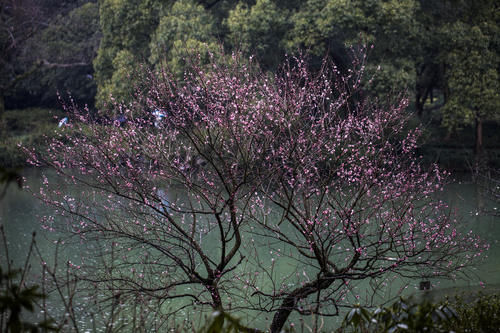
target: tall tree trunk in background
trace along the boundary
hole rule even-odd
[[[476,206],[478,211],[484,211],[484,197],[483,188],[481,185],[482,181],[487,169],[486,161],[486,157],[484,153],[483,140],[483,121],[480,116],[476,116],[475,125],[475,136],[474,159],[474,169],[473,180],[477,183],[476,190]]]
[[[5,101],[3,92],[0,92],[0,119],[2,118],[5,111]]]
[[[476,116],[475,125],[475,149],[474,151],[476,159],[480,158],[484,151],[483,142],[483,121],[481,117],[480,116]]]
[[[2,89],[0,92],[0,140],[2,140],[2,138],[5,134],[6,136],[6,125],[4,120],[5,106],[5,99],[4,94]]]
[[[484,153],[483,136],[483,120],[478,114],[475,120],[475,135],[474,158],[474,172],[476,176],[480,174],[485,170],[486,166],[486,157]],[[475,113],[477,114],[477,109]]]

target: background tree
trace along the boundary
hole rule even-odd
[[[416,61],[415,107],[419,117],[424,116],[424,106],[427,112],[430,106],[435,107],[441,107],[444,101],[439,104],[434,103],[439,98],[439,94],[446,95],[446,86],[444,76],[444,64],[439,60],[441,47],[443,43],[442,39],[443,35],[438,33],[440,25],[447,19],[449,13],[451,13],[450,3],[445,1],[440,2],[420,0],[420,9],[417,13],[417,18],[420,25],[420,37],[418,46],[419,52]]]
[[[104,101],[108,100],[111,95],[118,100],[129,99],[133,93],[134,85],[132,77],[135,65],[146,61],[150,55],[149,45],[151,37],[159,19],[158,14],[162,6],[158,1],[148,0],[122,0],[118,1],[110,0],[101,0],[99,4],[100,25],[102,36],[97,55],[94,61],[95,76],[97,87],[96,106],[102,109]]]
[[[1,2],[0,7],[0,118],[5,110],[5,96],[9,91],[13,89],[18,82],[33,72],[38,64],[33,64],[23,67],[16,60],[23,50],[24,44],[35,32],[39,28],[41,17],[41,10],[36,1],[26,0],[7,0]]]
[[[214,50],[214,42],[218,41],[234,49],[240,49],[249,55],[254,53],[263,67],[274,71],[286,52],[294,53],[304,47],[317,56],[318,66],[326,52],[341,66],[349,68],[347,53],[348,46],[358,41],[361,33],[365,42],[375,42],[376,48],[372,53],[368,66],[373,72],[379,65],[383,67],[372,86],[373,94],[384,94],[414,86],[415,78],[415,59],[418,48],[412,47],[418,36],[418,23],[415,16],[419,6],[416,0],[382,2],[378,1],[326,1],[290,2],[266,0],[230,2],[226,1],[206,2],[201,1],[147,2],[151,6],[156,6],[154,11],[140,10],[142,2],[126,1],[103,3],[101,7],[101,21],[104,37],[95,64],[99,93],[96,100],[105,100],[110,93],[119,99],[129,98],[134,94],[130,86],[123,83],[131,80],[124,74],[133,72],[129,65],[142,60],[153,66],[157,65],[163,51],[170,66],[175,66],[180,74],[183,70],[183,59],[193,47]],[[123,29],[120,22],[129,22],[133,29]]]
[[[256,55],[260,63],[266,67],[274,70],[284,57],[284,35],[290,26],[289,19],[289,12],[288,8],[278,7],[273,1],[267,0],[259,0],[251,7],[241,1],[234,9],[230,11],[226,22],[229,32],[227,40],[234,49],[240,49],[246,53]]]
[[[185,59],[195,53],[203,54],[207,57],[207,52],[213,52],[217,50],[219,44],[216,38],[215,24],[215,20],[205,8],[194,1],[188,0],[176,1],[170,8],[164,8],[158,25],[152,38],[150,45],[151,54],[150,63],[160,68],[163,66],[167,66],[178,75],[182,77],[185,66]]]
[[[327,53],[335,59],[339,65],[349,66],[346,56],[346,50],[350,46],[358,43],[362,39],[364,43],[372,43],[376,46],[371,52],[367,66],[371,73],[381,66],[371,88],[373,94],[379,97],[394,91],[401,91],[413,86],[415,77],[414,72],[414,59],[417,53],[414,45],[418,38],[418,23],[416,19],[416,13],[419,8],[419,3],[413,0],[399,1],[354,1],[332,0],[312,0],[306,2],[291,18],[294,27],[288,32],[286,39],[290,52],[299,48],[306,48],[320,57]]]
[[[485,120],[498,119],[500,103],[500,78],[499,74],[500,66],[500,42],[498,38],[500,31],[500,7],[496,2],[492,1],[475,2],[471,1],[458,1],[458,3],[452,2],[454,6],[454,21],[444,23],[439,32],[445,35],[439,58],[444,64],[446,87],[446,101],[442,110],[443,118],[443,124],[450,132],[466,125],[473,125],[475,133],[475,147],[476,163],[484,152],[483,133],[483,124]]]
[[[134,103],[115,105],[131,119],[124,127],[113,123],[95,124],[83,114],[71,131],[52,142],[47,153],[29,153],[33,163],[57,170],[65,178],[65,184],[50,184],[47,180],[38,194],[61,215],[60,224],[86,241],[98,244],[105,267],[92,272],[89,261],[83,261],[79,278],[103,290],[103,295],[125,305],[140,299],[155,317],[169,318],[182,309],[198,308],[236,313],[241,310],[263,322],[262,313],[274,313],[273,318],[263,324],[274,332],[280,332],[292,312],[301,315],[335,315],[351,304],[357,281],[370,281],[378,290],[390,274],[407,277],[454,276],[486,248],[474,235],[460,233],[459,225],[444,203],[433,198],[442,186],[443,173],[436,168],[423,171],[414,152],[419,131],[404,131],[406,100],[384,109],[361,97],[363,57],[355,61],[353,69],[343,76],[337,67],[326,60],[319,74],[311,72],[303,59],[289,59],[274,76],[263,73],[249,60],[236,53],[228,63],[215,61],[226,57],[214,57],[208,72],[196,64],[182,80],[167,72],[148,75],[144,83],[147,87]],[[150,122],[146,109],[134,107],[145,103],[151,109],[164,109],[168,115],[161,124]],[[74,185],[79,185],[79,200],[71,195]],[[52,227],[59,225],[49,216],[45,221]]]
[[[99,9],[96,3],[88,2],[66,12],[61,13],[50,19],[48,24],[31,38],[20,56],[18,60],[27,63],[40,62],[41,66],[33,76],[29,77],[19,85],[18,90],[29,91],[32,101],[37,100],[38,105],[58,107],[59,103],[57,96],[58,92],[64,94],[69,92],[78,102],[93,105],[96,87],[93,78],[93,67],[92,62],[96,55],[100,39],[99,24]]]

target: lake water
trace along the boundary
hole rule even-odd
[[[461,176],[462,181],[457,181],[447,186],[442,198],[458,211],[462,218],[464,228],[469,229],[480,236],[489,243],[491,247],[483,261],[470,272],[470,279],[457,281],[439,280],[431,280],[433,287],[433,295],[442,295],[439,293],[479,290],[485,287],[489,289],[497,289],[500,285],[500,217],[482,214],[480,209],[493,211],[500,210],[495,204],[481,196],[476,185],[468,181],[466,176]],[[59,235],[41,228],[39,221],[40,217],[51,211],[26,191],[22,191],[11,185],[6,195],[0,203],[0,221],[4,226],[8,241],[9,255],[15,266],[19,267],[23,265],[31,239],[32,232],[37,231],[37,244],[45,258],[53,258]],[[64,252],[59,254],[60,258],[65,261],[69,260],[75,263],[79,262],[82,253],[91,253],[92,249],[88,249],[89,244],[76,242],[64,247]],[[396,281],[388,291],[385,297],[396,296],[403,288],[406,295],[421,294],[418,290],[419,281]],[[33,189],[37,189],[41,183],[41,170],[35,169],[27,169],[23,173],[27,180],[27,184]],[[362,295],[364,287],[361,283],[358,287],[358,293]],[[5,255],[2,248],[0,254]]]

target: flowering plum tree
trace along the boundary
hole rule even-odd
[[[289,59],[274,76],[261,71],[252,61],[236,54],[231,57],[215,57],[208,67],[194,63],[182,81],[167,72],[149,73],[134,103],[129,105],[114,104],[115,109],[127,117],[127,124],[93,123],[83,112],[73,109],[80,119],[51,143],[48,153],[30,152],[32,163],[55,169],[66,182],[55,185],[46,181],[39,195],[60,214],[57,225],[63,225],[86,241],[92,240],[110,247],[101,252],[107,268],[85,276],[97,286],[110,288],[113,299],[121,303],[131,299],[158,300],[152,312],[167,317],[185,308],[198,307],[249,315],[270,314],[269,323],[259,316],[260,326],[279,333],[291,315],[335,315],[350,304],[352,288],[359,280],[379,283],[390,274],[406,277],[452,276],[466,266],[486,248],[473,234],[460,232],[458,223],[444,203],[435,198],[442,187],[445,174],[436,167],[425,171],[414,153],[419,131],[405,129],[406,98],[391,107],[378,107],[376,103],[363,98],[362,89],[364,56],[355,58],[352,69],[342,75],[333,63],[325,61],[320,71],[312,72],[302,58]],[[151,115],[151,110],[162,110],[166,116],[158,123]],[[45,222],[48,228],[56,223],[49,217]],[[78,196],[71,195],[73,186],[78,186]]]

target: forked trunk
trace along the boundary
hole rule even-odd
[[[280,307],[275,314],[271,326],[271,333],[277,333],[281,331],[289,316],[294,309],[296,309],[297,304],[300,300],[304,299],[310,295],[325,289],[329,287],[335,280],[331,274],[326,274],[326,275],[308,283],[301,287],[293,291],[287,296],[284,299]]]

